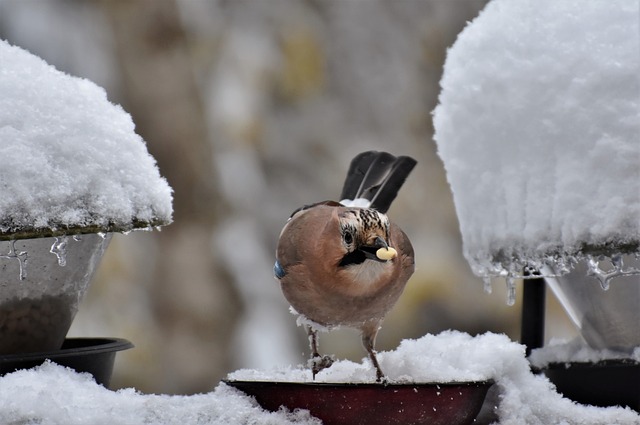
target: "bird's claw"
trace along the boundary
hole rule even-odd
[[[334,357],[326,355],[324,356],[317,356],[313,357],[309,359],[308,364],[312,371],[313,378],[315,381],[315,376],[322,370],[330,367],[334,362]]]
[[[379,372],[377,372],[376,375],[376,382],[386,386],[390,384],[390,380],[384,375]]]

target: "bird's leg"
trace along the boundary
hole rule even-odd
[[[333,359],[329,356],[321,356],[318,351],[317,335],[317,331],[312,328],[311,326],[307,326],[307,332],[309,337],[311,356],[309,360],[309,365],[312,370],[313,379],[315,380],[315,376],[322,370],[329,367],[333,364]]]
[[[307,326],[307,331],[309,338],[310,347],[311,353],[311,358],[318,357],[320,357],[318,350],[317,337],[317,331],[312,328],[311,326]]]
[[[378,320],[374,322],[370,322],[365,324],[362,329],[362,342],[367,352],[372,363],[376,370],[376,382],[382,382],[387,380],[379,364],[376,356],[376,352],[374,348],[376,337],[381,324]]]

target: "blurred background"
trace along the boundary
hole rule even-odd
[[[302,205],[339,196],[346,170],[353,155],[370,148],[415,157],[419,162],[388,214],[411,237],[416,253],[416,271],[378,336],[378,350],[393,350],[401,340],[453,328],[471,333],[502,332],[519,340],[521,282],[515,307],[507,307],[504,281],[493,281],[493,293],[488,295],[463,258],[459,230],[450,189],[432,137],[431,112],[436,105],[446,48],[485,5],[485,0],[138,0],[0,0],[0,37],[39,56],[62,71],[91,80],[106,89],[109,99],[127,110],[174,191],[174,223],[158,231],[115,236],[70,332],[71,336],[116,336],[131,340],[137,348],[118,354],[113,387],[134,387],[146,393],[189,394],[211,390],[227,373],[238,368],[264,368],[305,362],[308,350],[305,330],[297,327],[272,273],[275,245],[281,228],[292,211]],[[341,330],[320,336],[321,350],[359,362],[365,355],[356,331]],[[575,336],[575,330],[548,290],[547,338]]]

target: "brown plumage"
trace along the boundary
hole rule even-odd
[[[376,358],[374,346],[377,333],[385,316],[397,301],[414,270],[414,251],[409,239],[399,227],[390,221],[381,210],[386,211],[404,180],[416,162],[406,157],[397,158],[385,153],[366,152],[353,160],[343,193],[348,192],[348,185],[357,185],[361,194],[365,189],[370,202],[385,186],[385,182],[392,182],[395,187],[386,188],[386,199],[377,209],[347,206],[347,199],[340,203],[328,201],[301,208],[294,213],[282,230],[277,247],[275,273],[280,282],[284,295],[294,309],[306,319],[311,346],[311,362],[313,375],[331,364],[331,358],[319,356],[317,345],[317,328],[350,327],[361,330],[363,344],[376,370],[376,379],[381,380],[384,376]],[[375,156],[373,163],[365,164],[366,172],[359,173],[364,177],[354,183],[352,172],[359,172],[356,161],[369,161],[371,155]],[[372,189],[366,177],[378,173]],[[380,166],[387,167],[387,172],[379,172]]]

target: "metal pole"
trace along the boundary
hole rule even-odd
[[[526,355],[529,356],[532,350],[544,346],[545,313],[546,281],[542,278],[533,278],[531,279],[525,279],[523,283],[523,297],[521,327],[521,343],[526,346]],[[525,270],[525,276],[529,275],[529,271]]]

